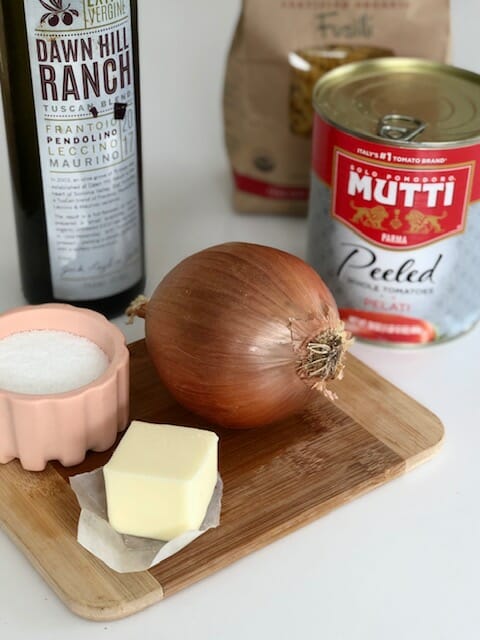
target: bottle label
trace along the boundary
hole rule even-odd
[[[141,279],[143,269],[141,216],[130,1],[126,0],[24,0],[32,83],[34,97],[53,291],[56,298],[67,300],[92,300],[110,296],[129,288]]]

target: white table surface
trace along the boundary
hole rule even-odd
[[[115,623],[91,623],[76,617],[68,611],[4,534],[0,533],[0,638],[61,639],[135,638],[221,640],[316,638],[339,640],[472,640],[480,637],[479,576],[480,505],[477,492],[480,485],[480,421],[479,396],[480,326],[475,330],[451,343],[409,352],[359,344],[352,349],[357,356],[435,412],[443,421],[448,435],[442,452],[427,464],[340,509],[142,613]],[[230,185],[222,138],[220,96],[225,55],[239,7],[239,0],[164,0],[141,2],[141,47],[148,275],[147,294],[179,259],[208,245],[229,240],[249,240],[271,245],[305,256],[305,220],[234,215],[229,204]],[[2,213],[0,264],[0,311],[23,304],[17,263],[12,206],[2,117],[0,127],[0,206]],[[477,0],[452,0],[453,63],[480,72],[479,40],[480,4]],[[128,328],[121,319],[116,321],[130,341],[143,337],[142,321]]]

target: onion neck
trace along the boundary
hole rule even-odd
[[[149,300],[146,296],[142,295],[138,295],[131,303],[124,313],[128,316],[127,324],[133,324],[135,317],[139,317],[144,319],[146,316],[146,310]]]

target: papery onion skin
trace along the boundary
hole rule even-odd
[[[319,336],[333,336],[339,347],[334,354],[336,360],[326,379],[341,377],[345,350],[349,342],[349,335],[344,332],[333,297],[317,273],[302,260],[288,253],[273,248],[247,243],[232,242],[208,248],[183,260],[161,281],[148,303],[132,308],[135,315],[144,316],[147,348],[161,380],[178,402],[192,411],[215,424],[232,428],[248,428],[269,425],[303,410],[317,389],[325,392],[325,377],[309,375],[317,366],[308,364],[309,344],[318,342]]]

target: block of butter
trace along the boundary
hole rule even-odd
[[[212,432],[193,428],[133,421],[110,460],[103,468],[109,521],[113,528],[121,533],[167,541],[188,530],[198,530],[203,520],[217,481],[218,453],[218,436]]]

